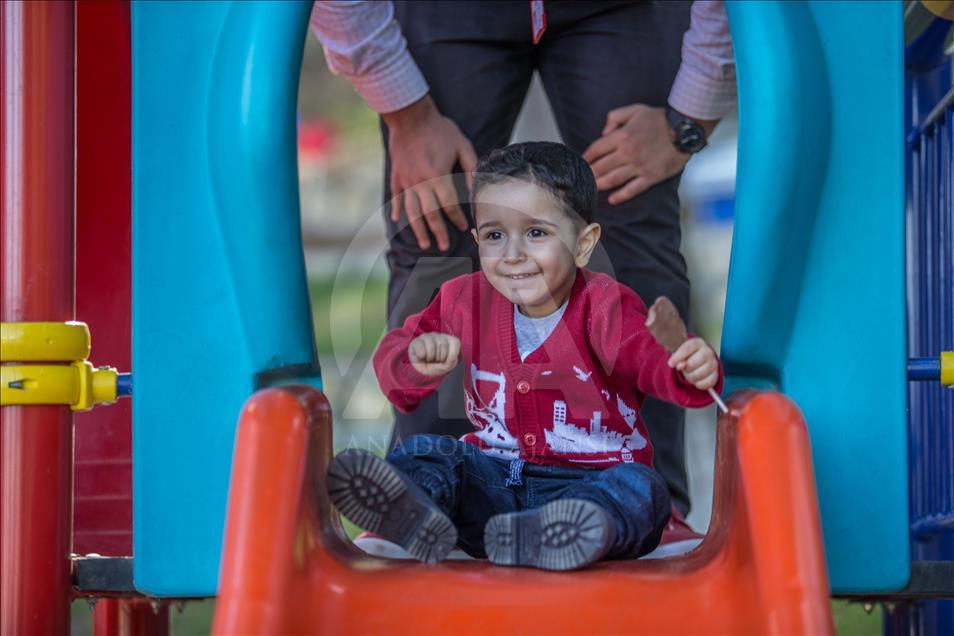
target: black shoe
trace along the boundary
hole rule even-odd
[[[418,560],[429,563],[442,561],[457,543],[457,532],[452,522],[417,485],[389,463],[366,451],[351,449],[338,454],[331,462],[328,473],[328,493],[335,507],[352,522],[363,529],[398,544]]]
[[[609,514],[600,506],[590,501],[578,499],[565,499],[551,502],[539,508],[519,512],[496,515],[487,522],[484,532],[485,550],[490,561],[499,565],[529,566],[549,570],[569,570],[576,569],[597,561],[608,553],[615,540],[615,527]]]

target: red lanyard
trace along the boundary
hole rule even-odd
[[[546,17],[543,0],[531,0],[530,5],[532,34],[533,44],[538,44],[547,28]]]

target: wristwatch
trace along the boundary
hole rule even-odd
[[[694,154],[706,147],[707,143],[704,130],[700,124],[686,117],[677,111],[667,106],[666,115],[668,123],[674,134],[673,145],[681,152],[688,154]]]

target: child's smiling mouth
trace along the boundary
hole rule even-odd
[[[522,274],[502,275],[506,278],[513,280],[522,280],[537,276],[540,273],[532,273],[528,274]]]

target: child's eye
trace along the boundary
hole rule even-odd
[[[502,238],[502,233],[499,231],[490,231],[486,233],[484,239],[492,241],[498,240]]]
[[[543,230],[538,228],[531,228],[526,234],[531,238],[540,238],[545,237],[547,233]]]

